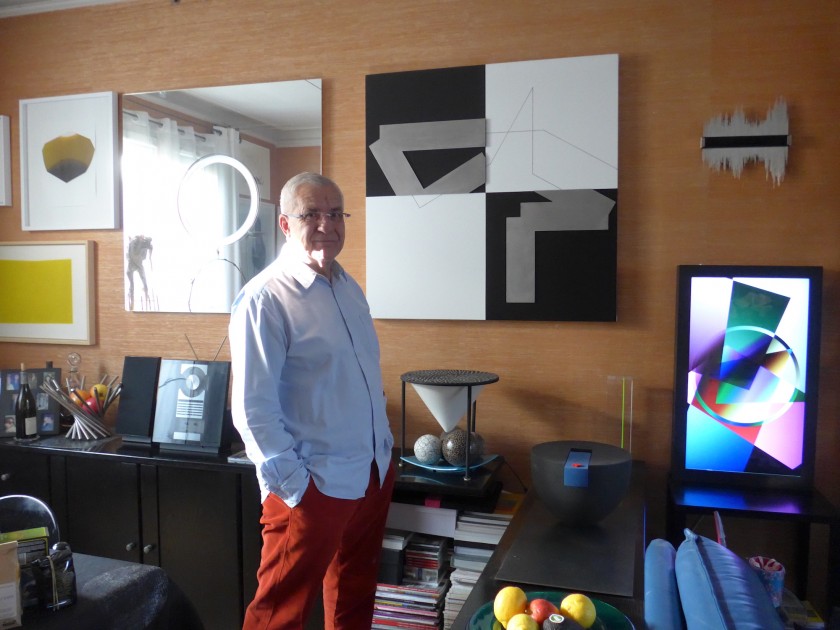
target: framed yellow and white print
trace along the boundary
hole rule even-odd
[[[0,243],[0,295],[4,296],[0,303],[0,341],[90,345],[95,343],[94,241]]]
[[[118,227],[118,188],[116,180],[117,132],[117,95],[113,91],[67,96],[20,100],[21,207],[23,231],[50,230],[113,229]]]

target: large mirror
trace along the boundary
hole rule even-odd
[[[305,170],[321,171],[321,80],[306,80],[128,94],[122,95],[122,162],[123,224],[125,259],[125,309],[133,311],[226,313],[242,285],[275,258],[283,239],[275,218],[276,206],[282,186],[292,175]]]

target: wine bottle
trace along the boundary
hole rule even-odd
[[[30,388],[27,375],[24,364],[21,364],[20,381],[20,385],[15,405],[15,412],[16,428],[15,439],[18,441],[31,441],[38,438],[37,427],[37,419],[36,402]]]

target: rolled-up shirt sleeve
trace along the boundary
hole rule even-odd
[[[295,440],[288,430],[279,393],[279,384],[287,356],[287,329],[280,309],[268,292],[247,293],[240,294],[232,309],[229,330],[233,376],[232,385],[232,416],[234,425],[242,437],[248,458],[258,467],[263,500],[269,491],[277,495],[292,507],[299,503],[309,483],[309,474],[300,455],[295,450]]]

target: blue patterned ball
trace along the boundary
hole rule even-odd
[[[439,438],[429,433],[418,438],[414,445],[414,453],[419,463],[426,465],[432,465],[437,463],[441,457],[441,442]]]

